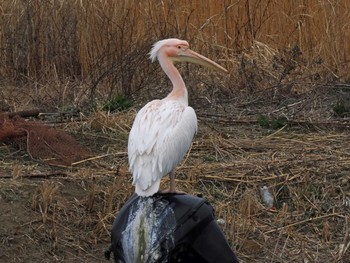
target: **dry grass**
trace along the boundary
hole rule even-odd
[[[4,0],[0,5],[1,15],[0,32],[0,74],[4,85],[10,84],[21,87],[18,97],[22,95],[24,90],[31,89],[32,98],[26,98],[32,104],[51,109],[55,108],[64,109],[90,107],[94,101],[100,102],[116,94],[124,94],[131,100],[141,95],[157,94],[160,90],[154,90],[154,83],[163,83],[162,75],[151,74],[156,69],[146,58],[151,45],[154,41],[168,37],[177,37],[189,40],[194,49],[217,61],[231,70],[230,77],[224,78],[214,76],[203,84],[207,88],[214,86],[227,96],[233,96],[237,89],[265,89],[308,90],[316,84],[325,83],[329,81],[347,81],[349,77],[350,32],[349,27],[349,6],[346,1],[287,1],[281,2],[266,0],[219,1],[205,0],[192,2],[184,1],[92,1],[41,1],[37,0],[23,1]],[[190,75],[185,68],[187,82],[196,82],[202,79],[196,74]],[[0,107],[13,109],[19,104],[9,101]]]
[[[194,49],[226,66],[231,71],[228,77],[185,66],[180,69],[189,87],[190,103],[196,110],[199,120],[199,133],[195,138],[191,151],[177,170],[177,186],[190,194],[200,194],[211,202],[229,243],[243,262],[346,262],[350,255],[350,188],[349,119],[335,117],[333,110],[337,102],[350,100],[349,85],[337,85],[349,80],[349,6],[347,1],[247,1],[143,1],[41,1],[37,0],[19,1],[5,0],[0,3],[0,74],[1,80],[0,109],[13,111],[36,106],[43,109],[70,112],[74,109],[81,109],[79,120],[70,121],[66,119],[56,124],[73,134],[97,155],[66,168],[49,167],[34,162],[24,153],[4,144],[0,144],[0,203],[2,212],[0,230],[1,262],[104,262],[103,251],[109,244],[109,234],[114,217],[133,192],[127,166],[126,145],[128,134],[135,112],[146,101],[167,94],[169,85],[158,67],[147,60],[147,54],[153,41],[170,36],[189,40]],[[89,111],[116,94],[125,94],[136,108],[115,114]],[[282,116],[289,122],[277,130],[262,129],[256,117],[259,113],[267,117]],[[275,198],[276,212],[266,210],[260,196],[261,186],[268,186]],[[169,183],[166,178],[161,185]]]
[[[245,108],[239,108],[239,104],[228,104],[215,112],[202,109],[197,109],[200,130],[193,143],[191,151],[177,170],[177,184],[179,189],[195,195],[199,194],[208,199],[215,209],[217,218],[230,244],[242,262],[346,262],[349,255],[350,176],[350,137],[348,131],[336,126],[338,119],[329,119],[328,126],[317,126],[317,120],[307,123],[293,123],[278,130],[270,131],[262,128],[247,115],[243,123],[231,116],[242,116]],[[115,114],[95,113],[83,121],[67,123],[65,129],[74,133],[95,151],[96,157],[76,165],[69,169],[50,168],[27,160],[28,156],[18,157],[9,146],[0,146],[4,154],[1,163],[1,176],[12,175],[0,180],[0,192],[4,214],[2,216],[1,241],[4,245],[3,258],[8,262],[37,262],[103,262],[103,250],[108,246],[111,225],[116,214],[133,192],[126,157],[126,141],[135,110]],[[260,195],[261,186],[268,186],[275,199],[276,212],[266,209]],[[308,112],[309,117],[319,120],[319,111],[327,112],[326,108],[318,107],[323,103],[315,103]],[[161,184],[165,188],[169,179],[165,178]],[[223,110],[228,107],[232,110],[228,113]],[[19,165],[25,165],[25,169],[18,169]],[[330,99],[329,95],[322,93],[325,98]],[[308,108],[302,107],[305,115]],[[15,254],[20,249],[24,254]],[[249,108],[254,112],[260,108]],[[298,98],[303,101],[310,98]],[[41,253],[36,252],[39,246]],[[343,119],[345,127],[347,122]]]

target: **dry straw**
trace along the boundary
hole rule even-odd
[[[336,129],[332,130],[313,131],[305,128],[291,127],[269,132],[261,128],[255,123],[249,124],[235,124],[230,118],[201,118],[200,131],[196,136],[189,154],[177,170],[176,182],[179,189],[190,194],[199,194],[209,200],[215,209],[215,214],[230,244],[242,262],[297,262],[306,258],[311,262],[344,262],[349,252],[349,176],[347,172],[350,168],[349,144],[350,140],[348,132]],[[102,153],[96,158],[83,163],[85,167],[66,169],[65,173],[52,173],[49,168],[41,165],[23,170],[15,177],[10,176],[0,180],[0,192],[5,204],[12,200],[11,207],[20,202],[24,202],[25,211],[20,212],[32,215],[16,231],[38,242],[44,238],[48,238],[49,242],[42,245],[44,250],[46,244],[55,254],[56,258],[64,260],[67,255],[75,255],[72,260],[82,259],[86,262],[95,262],[99,260],[97,256],[106,248],[109,242],[109,234],[114,217],[134,191],[131,185],[131,176],[128,170],[125,151],[126,143],[116,143],[117,137],[126,138],[133,111],[108,116],[117,123],[107,122],[104,114],[96,114],[80,123],[82,136],[88,136],[90,142],[99,141],[95,153]],[[260,196],[261,186],[268,186],[274,198],[276,211],[272,211],[266,208]],[[11,169],[7,162],[1,162],[2,173]],[[3,233],[4,240],[19,237],[7,233]],[[5,246],[4,255],[11,255],[11,246]],[[20,240],[17,247],[27,246],[27,242]],[[28,205],[28,192],[32,198],[32,205]],[[76,133],[78,122],[67,126],[73,126]],[[27,232],[29,224],[30,229],[36,229],[34,233]],[[161,187],[166,187],[168,182],[164,180]],[[27,193],[23,195],[18,189]],[[91,125],[97,121],[98,125]]]
[[[28,83],[36,89],[38,100],[49,97],[65,96],[67,98],[83,99],[79,94],[82,88],[91,100],[99,97],[104,99],[113,94],[122,93],[130,96],[141,89],[159,83],[159,76],[149,73],[155,71],[147,59],[147,54],[153,41],[168,37],[177,37],[189,40],[193,48],[216,60],[233,71],[231,76],[237,79],[235,64],[243,52],[259,63],[260,58],[271,67],[273,57],[280,52],[297,47],[304,60],[302,71],[310,71],[310,75],[318,74],[312,81],[324,76],[320,73],[326,71],[333,79],[344,80],[349,74],[348,62],[350,52],[349,7],[346,1],[269,1],[254,0],[232,1],[215,1],[211,0],[191,1],[104,1],[41,1],[37,0],[23,1],[4,0],[0,5],[2,15],[0,19],[0,72],[2,77],[12,81]],[[281,76],[273,76],[272,69],[266,74],[275,79],[274,83],[268,80],[262,80],[266,87],[281,84]],[[249,86],[249,83],[228,79],[221,86],[236,88],[232,83],[237,83]],[[84,86],[76,87],[76,81],[84,81]],[[70,103],[66,100],[58,103]],[[293,63],[301,64],[301,60]],[[294,65],[290,60],[289,65]]]
[[[226,237],[242,262],[345,262],[349,258],[350,168],[350,153],[349,120],[345,118],[335,120],[331,109],[330,92],[345,96],[348,86],[343,89],[313,89],[317,84],[348,77],[349,41],[349,6],[346,1],[263,1],[259,0],[227,1],[88,1],[19,1],[3,0],[0,5],[3,14],[0,18],[0,73],[2,77],[20,84],[24,82],[32,85],[13,88],[21,99],[10,103],[13,108],[24,102],[23,88],[32,88],[34,101],[45,106],[62,108],[73,105],[82,105],[91,98],[106,100],[112,95],[122,93],[134,100],[137,109],[145,101],[170,91],[159,87],[169,87],[157,64],[150,64],[146,56],[153,41],[167,37],[179,37],[189,40],[194,49],[215,60],[232,70],[228,78],[185,66],[180,68],[187,83],[197,91],[189,89],[191,104],[195,106],[199,121],[199,130],[188,155],[176,171],[177,188],[191,194],[200,194],[210,201]],[[110,241],[109,233],[114,217],[133,192],[127,164],[126,148],[128,132],[136,110],[117,113],[94,113],[83,117],[79,122],[65,123],[65,129],[79,135],[96,155],[70,167],[52,171],[41,164],[19,166],[14,151],[7,146],[1,146],[0,190],[2,205],[10,205],[1,221],[9,227],[0,229],[3,256],[10,262],[14,254],[20,262],[28,259],[28,252],[18,255],[18,251],[32,252],[34,258],[40,245],[42,258],[53,261],[76,262],[100,262],[103,251]],[[288,124],[274,131],[260,127],[255,114],[260,111],[268,116],[279,114],[288,118]],[[266,209],[260,196],[261,186],[268,186],[275,199],[276,212]],[[8,220],[7,215],[17,218],[20,214],[25,217],[24,223]],[[300,91],[301,95],[292,96],[292,91]],[[237,93],[238,88],[247,92],[243,95]],[[19,201],[20,209],[15,211]],[[167,185],[166,178],[161,184]]]

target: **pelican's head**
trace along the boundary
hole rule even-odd
[[[189,48],[189,44],[187,41],[174,38],[167,39],[161,40],[155,43],[149,54],[152,61],[159,60],[161,55],[163,55],[171,60],[175,62],[189,62],[197,64],[226,73],[229,72],[224,68],[213,61],[193,51]]]

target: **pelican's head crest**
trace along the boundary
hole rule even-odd
[[[158,53],[161,48],[165,46],[171,46],[184,45],[189,46],[188,42],[187,41],[174,38],[170,38],[168,39],[160,40],[154,44],[149,54],[151,61],[153,62],[157,59]]]

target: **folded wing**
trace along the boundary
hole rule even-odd
[[[194,135],[197,129],[197,119],[193,108],[184,105],[176,101],[165,98],[162,100],[155,100],[148,103],[138,112],[129,136],[128,147],[129,168],[133,175],[133,183],[136,187],[136,193],[142,196],[148,196],[152,195],[158,191],[161,178],[173,170],[181,161],[190,147]]]

